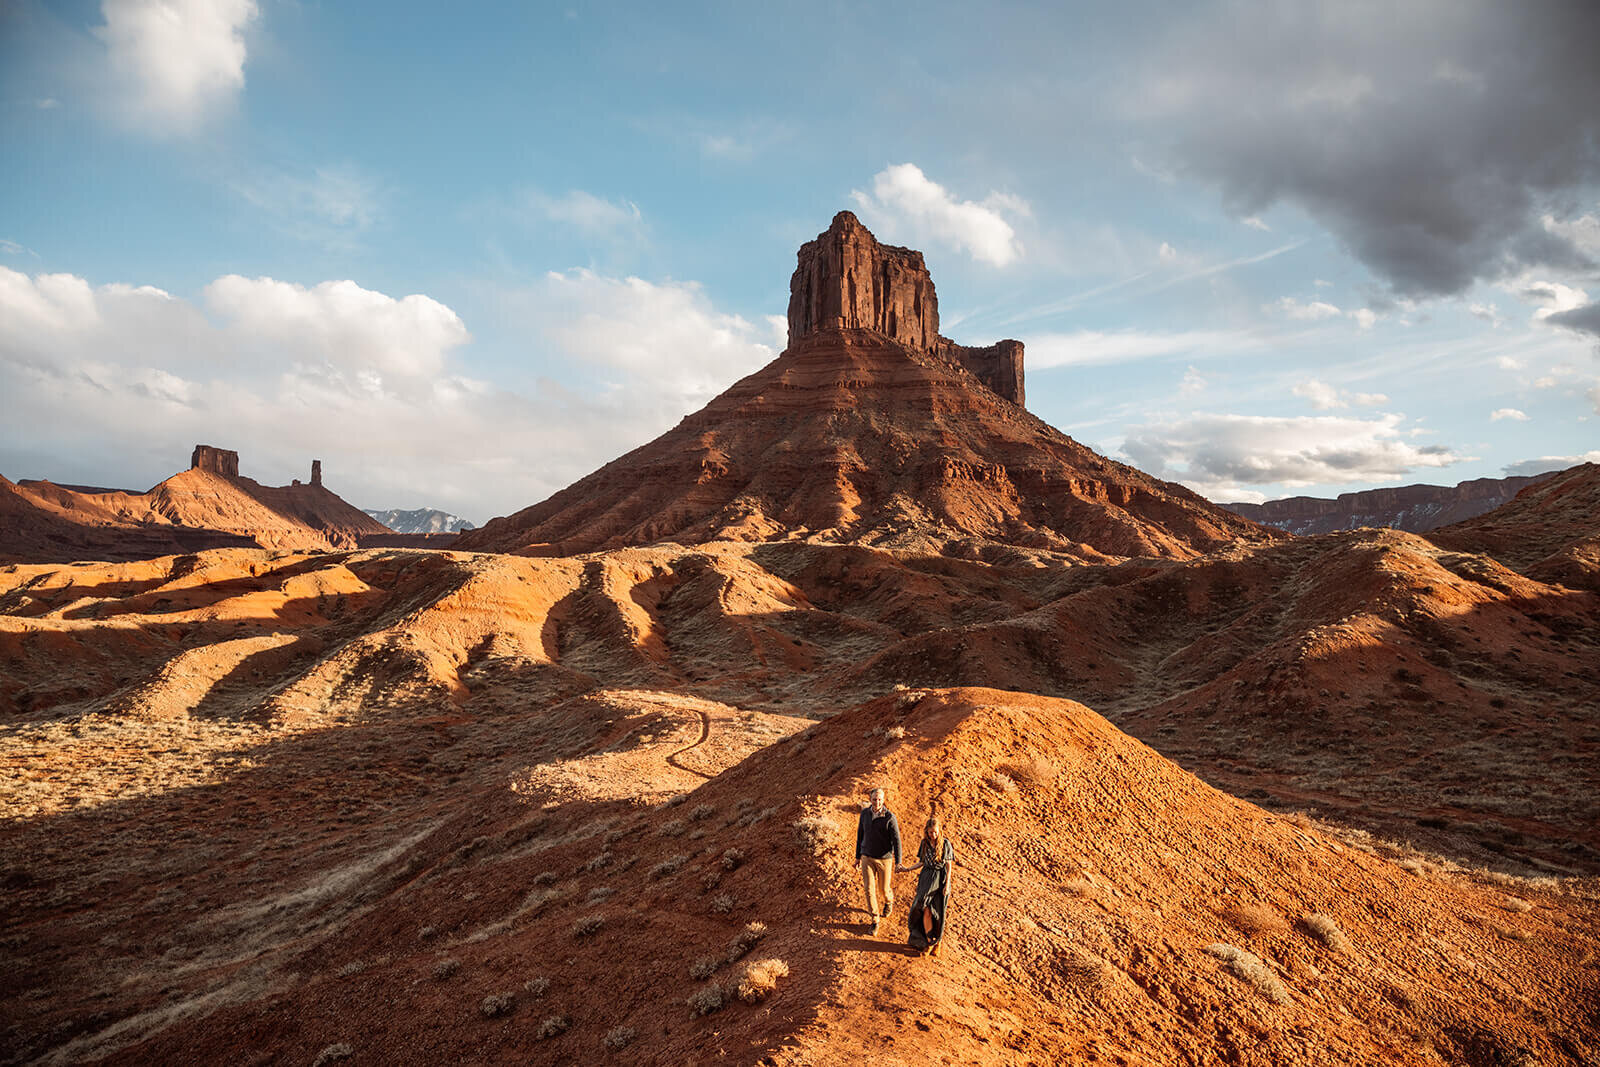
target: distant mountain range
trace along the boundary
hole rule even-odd
[[[1480,516],[1510,501],[1525,487],[1550,477],[1550,473],[1527,477],[1487,478],[1465,481],[1451,487],[1420,484],[1341,494],[1336,498],[1292,497],[1260,503],[1222,503],[1222,507],[1259,523],[1299,535],[1318,534],[1363,527],[1393,528],[1420,533]]]
[[[457,533],[474,529],[475,525],[469,521],[436,509],[419,508],[410,510],[394,509],[385,510],[363,509],[366,514],[396,533],[409,534],[426,534]]]

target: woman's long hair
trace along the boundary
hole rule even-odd
[[[939,816],[935,814],[929,817],[925,825],[924,841],[931,841],[934,849],[933,854],[936,862],[942,857],[943,849],[942,825]]]

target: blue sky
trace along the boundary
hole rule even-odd
[[[153,0],[47,4],[16,0],[0,8],[0,457],[5,476],[144,488],[180,467],[199,440],[239,449],[244,474],[281,484],[322,457],[330,486],[362,507],[441,506],[478,521],[530,504],[663,429],[778,353],[794,251],[848,206],[884,240],[924,249],[939,289],[945,333],[968,344],[1015,336],[1027,344],[1029,408],[1087,444],[1224,501],[1501,475],[1600,457],[1600,80],[1589,52],[1600,31],[1593,5],[1438,2],[1028,6],[916,5],[473,5],[452,14],[435,5]]]

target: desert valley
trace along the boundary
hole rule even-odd
[[[1598,1064],[1600,1041],[1600,465],[1584,464],[1533,480],[1493,510],[1417,532],[1371,527],[1289,534],[1095,452],[1028,412],[1022,342],[966,347],[942,335],[935,284],[919,252],[883,244],[847,211],[797,254],[783,353],[657,438],[528,508],[460,533],[393,534],[322,483],[261,487],[223,447],[197,446],[188,469],[144,493],[0,480],[0,953],[0,1063],[1283,1064]],[[865,793],[882,785],[909,841],[938,812],[957,855],[948,942],[936,958],[906,950],[903,918],[916,875],[897,875],[899,910],[875,936],[863,907],[852,842]]]

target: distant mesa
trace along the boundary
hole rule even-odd
[[[844,329],[869,329],[907,347],[952,358],[996,393],[1020,407],[1024,405],[1024,345],[1018,340],[1003,340],[986,347],[966,347],[940,335],[937,293],[920,251],[879,243],[851,211],[837,213],[829,229],[801,247],[791,285],[788,313],[789,347],[816,332]]]
[[[1220,505],[1254,521],[1298,535],[1313,535],[1363,527],[1394,528],[1419,534],[1482,515],[1512,500],[1522,489],[1552,476],[1545,474],[1529,477],[1487,478],[1464,481],[1452,487],[1421,484],[1373,489],[1341,494],[1337,498],[1293,497],[1260,503],[1225,503]]]
[[[775,361],[737,383],[671,430],[534,506],[461,535],[460,548],[555,556],[659,542],[822,540],[988,559],[1008,546],[1049,549],[1083,562],[1142,557],[1189,558],[1240,541],[1268,541],[1281,536],[1171,484],[1094,453],[1024,409],[1023,344],[1010,339],[981,349],[957,344],[939,333],[937,293],[920,252],[881,244],[851,213],[841,211],[824,233],[800,248],[790,286],[788,347]]]
[[[40,480],[0,481],[0,562],[54,562],[96,559],[140,559],[226,547],[255,547],[298,550],[358,547],[369,539],[387,537],[391,531],[322,486],[321,460],[312,460],[309,485],[265,486],[239,474],[238,452],[201,443],[192,449],[190,467],[144,492],[62,485]]]

